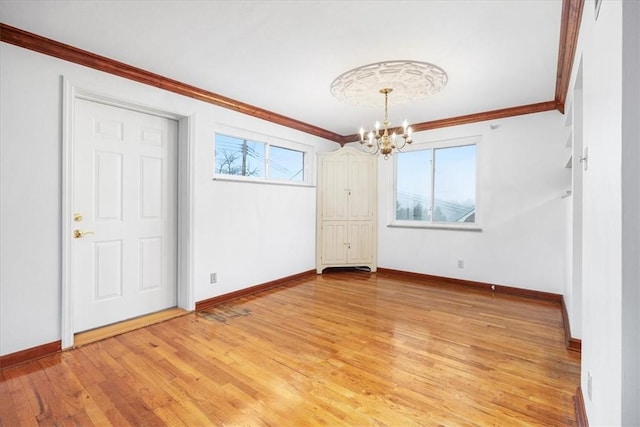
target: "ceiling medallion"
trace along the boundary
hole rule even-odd
[[[389,94],[393,92],[394,104],[400,104],[415,100],[426,98],[438,92],[447,84],[448,78],[444,70],[437,66],[426,62],[406,61],[387,61],[363,66],[344,73],[335,79],[331,85],[331,93],[339,100],[356,105],[379,105],[381,100],[380,93],[384,95],[384,120],[381,127],[380,122],[375,122],[375,131],[370,131],[365,134],[364,128],[360,127],[360,145],[363,151],[374,155],[381,153],[386,160],[395,151],[400,151],[407,145],[412,143],[412,129],[405,120],[401,128],[392,128],[388,116]]]
[[[354,105],[366,105],[377,106],[381,105],[380,88],[393,88],[393,103],[397,105],[415,100],[424,99],[439,92],[448,83],[448,76],[443,69],[431,63],[406,60],[394,60],[370,64],[355,68],[340,75],[331,83],[330,90],[333,96],[342,101]]]

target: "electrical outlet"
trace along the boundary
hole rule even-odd
[[[592,376],[589,370],[587,373],[587,394],[590,402],[592,399]]]
[[[212,272],[211,274],[210,272],[210,284],[214,284],[217,283],[217,274],[216,272]]]
[[[460,268],[464,268],[464,260],[458,260],[457,267]]]

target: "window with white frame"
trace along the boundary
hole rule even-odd
[[[308,182],[307,170],[308,151],[297,149],[284,141],[280,144],[259,141],[247,138],[215,133],[215,176],[259,181],[282,182],[303,184]]]
[[[428,148],[418,149],[395,154],[395,187],[394,196],[395,206],[392,223],[399,225],[425,226],[443,224],[447,226],[464,223],[468,225],[476,223],[476,177],[477,143],[464,140],[457,145],[450,144]]]

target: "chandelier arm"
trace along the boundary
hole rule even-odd
[[[375,125],[375,135],[373,131],[368,132],[368,137],[365,141],[364,134],[364,128],[360,129],[360,142],[362,151],[374,155],[381,153],[387,160],[394,150],[400,152],[406,145],[411,143],[411,129],[405,121],[402,127],[390,128],[390,124],[388,112],[388,94],[394,90],[391,88],[382,88],[379,92],[383,94],[385,98],[384,103],[384,121],[381,129],[378,121]]]
[[[377,154],[379,150],[379,146],[376,139],[376,143],[372,145],[370,145],[365,141],[366,142],[361,142],[361,148],[364,152],[372,155],[376,155]]]

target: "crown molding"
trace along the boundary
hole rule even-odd
[[[416,132],[480,122],[540,112],[555,110],[557,105],[555,101],[548,101],[537,103],[489,111],[425,122],[410,125],[415,133]],[[343,145],[347,143],[359,141],[360,134],[345,135],[340,142]],[[389,129],[389,132],[403,133],[402,128],[397,128]]]
[[[4,24],[0,22],[0,41],[14,45],[104,72],[195,99],[245,114],[326,139],[336,142],[341,142],[342,136],[338,134],[298,120],[245,103],[175,80],[102,56]]]
[[[562,7],[561,27],[560,32],[556,81],[555,101],[559,111],[564,114],[565,110],[565,104],[574,61],[583,9],[584,5],[584,0],[563,0]]]
[[[184,83],[102,56],[1,23],[0,24],[0,41],[131,80],[232,110],[338,143],[342,145],[359,140],[359,134],[343,135],[273,112],[239,101]],[[425,122],[412,125],[415,132],[541,112],[557,109],[563,114],[575,53],[584,0],[563,0],[555,99],[550,101],[489,111]]]

